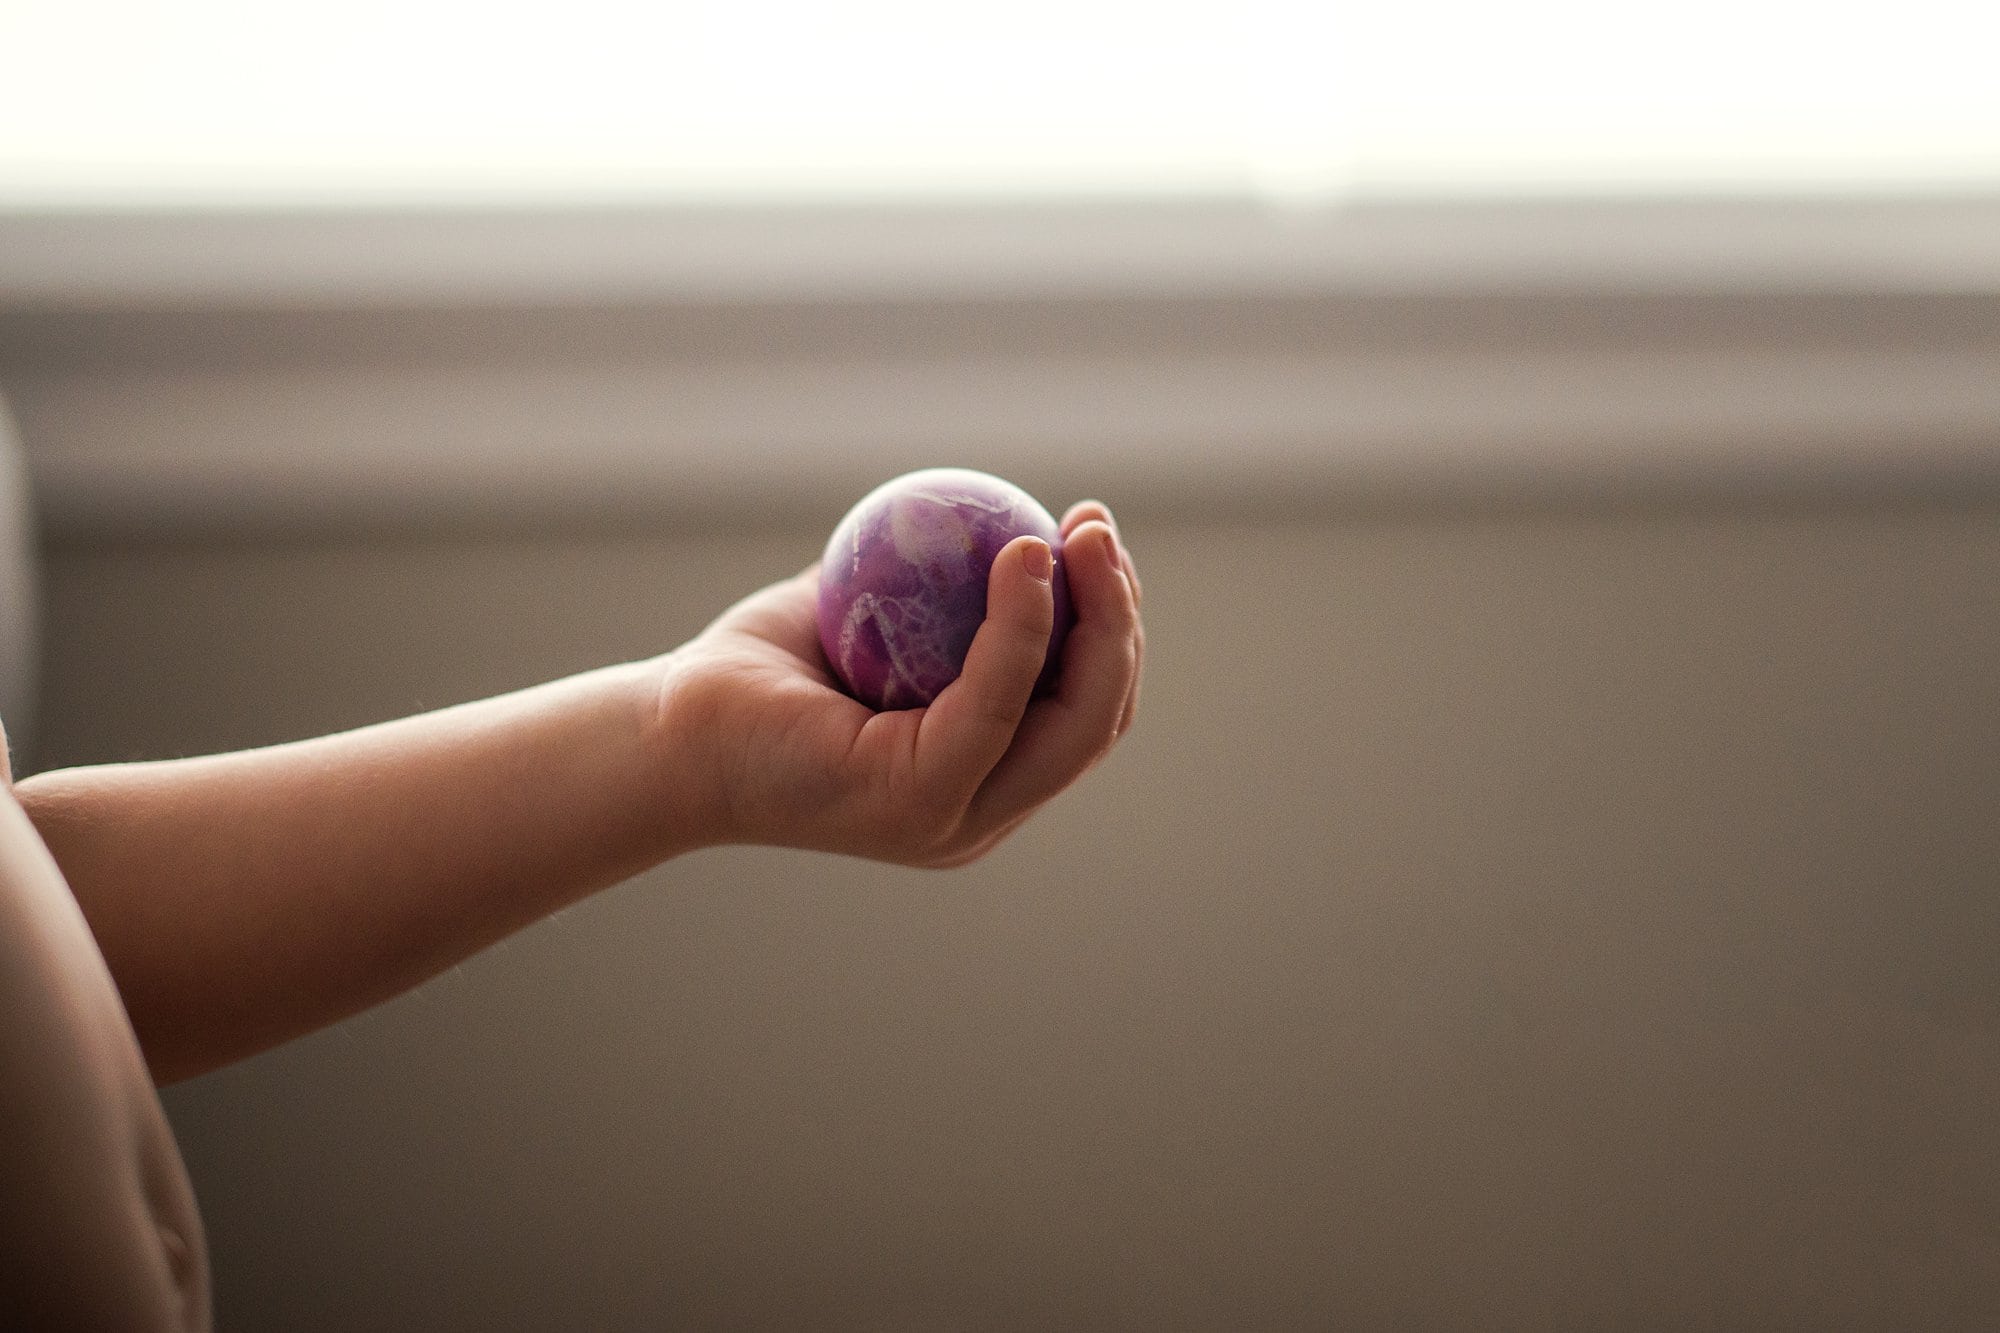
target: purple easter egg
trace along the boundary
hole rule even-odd
[[[1017,536],[1032,535],[1047,541],[1054,555],[1055,624],[1037,691],[1053,688],[1063,641],[1073,620],[1056,520],[1031,495],[1000,478],[969,469],[941,468],[913,472],[884,483],[857,503],[833,531],[822,561],[817,616],[821,644],[835,673],[854,697],[880,711],[928,705],[960,674],[970,645],[985,615],[989,572],[1000,550]]]

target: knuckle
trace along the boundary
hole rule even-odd
[[[944,871],[958,869],[975,862],[983,856],[983,849],[959,849],[939,855],[922,863],[922,868]]]
[[[983,859],[1006,838],[1009,828],[980,835],[961,835],[926,864],[931,868],[944,870],[961,868]]]
[[[991,691],[981,691],[973,697],[974,710],[979,720],[993,726],[1012,729],[1022,716],[1028,696],[1024,690],[1017,700],[1011,693],[1003,694]]]
[[[1028,604],[1020,609],[1020,613],[1008,618],[1009,639],[1017,646],[1031,644],[1038,640],[1045,643],[1054,626],[1054,600],[1052,594],[1031,596],[1021,599]]]
[[[966,804],[960,792],[947,783],[929,783],[916,792],[906,807],[912,812],[906,826],[919,850],[933,849],[949,840],[956,832],[964,819]]]
[[[971,850],[955,828],[935,833],[923,839],[911,851],[908,863],[921,867],[945,869],[964,864],[975,858],[977,853]]]

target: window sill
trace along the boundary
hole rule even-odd
[[[2000,491],[2000,201],[1953,198],[1385,204],[1290,216],[1223,204],[783,213],[0,217],[0,380],[19,420],[45,531],[58,542],[467,524],[632,522],[833,510],[884,474],[941,460],[990,467],[1055,496],[1101,491],[1161,506],[1262,511],[1383,499]]]

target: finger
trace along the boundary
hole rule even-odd
[[[1094,518],[1079,525],[1065,546],[1065,567],[1077,619],[1065,646],[1057,694],[1029,708],[1011,747],[975,799],[972,814],[975,825],[996,827],[1055,795],[1102,757],[1116,740],[1137,669],[1137,607],[1110,527]]]
[[[1052,553],[1048,544],[1035,537],[1018,537],[997,555],[989,575],[986,615],[969,648],[962,672],[924,712],[915,743],[915,763],[920,789],[960,806],[968,803],[1012,743],[1045,660],[1053,627]]]
[[[1110,527],[1118,545],[1127,578],[1131,582],[1136,599],[1143,601],[1143,590],[1134,564],[1126,547],[1121,529],[1110,509],[1103,501],[1085,500],[1072,505],[1066,512],[1058,528],[1065,539],[1082,523],[1094,520],[1103,522]]]
[[[1132,588],[1135,606],[1143,603],[1143,589],[1133,560],[1121,537],[1119,541],[1119,546],[1123,569]]]
[[[923,863],[934,868],[953,868],[969,864],[982,858],[1006,840],[1032,816],[1032,810],[1022,814],[998,828],[985,832],[975,841],[952,849],[935,860]]]
[[[1118,734],[1121,738],[1130,730],[1136,719],[1139,703],[1141,683],[1143,677],[1145,650],[1145,634],[1143,621],[1135,619],[1134,632],[1134,666],[1131,682],[1118,728]],[[1135,586],[1135,606],[1137,591]]]
[[[1143,592],[1132,557],[1121,541],[1120,546],[1122,565],[1132,590],[1135,613],[1134,626],[1134,671],[1119,729],[1120,737],[1129,731],[1136,718],[1144,669],[1146,638],[1143,617],[1137,614],[1143,603]]]
[[[1059,530],[1065,540],[1084,522],[1097,521],[1105,523],[1117,536],[1117,526],[1109,508],[1105,503],[1095,500],[1084,500],[1072,505],[1065,513],[1059,525]]]

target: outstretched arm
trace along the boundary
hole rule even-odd
[[[1002,551],[989,582],[988,612],[961,677],[927,709],[876,714],[840,693],[826,674],[813,627],[814,570],[755,594],[672,654],[331,737],[216,757],[67,770],[20,782],[16,790],[89,920],[158,1081],[189,1077],[319,1027],[401,992],[549,912],[672,856],[709,844],[762,841],[916,864],[954,865],[980,855],[1105,754],[1132,719],[1142,646],[1135,575],[1102,507],[1088,503],[1065,517],[1066,563],[1078,614],[1055,697],[1029,702],[1052,615],[1050,587],[1025,537]]]

